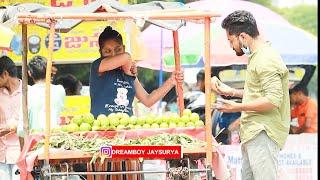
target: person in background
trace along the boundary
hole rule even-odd
[[[73,75],[71,74],[67,74],[63,76],[62,76],[57,79],[57,84],[59,84],[63,86],[65,90],[66,95],[68,96],[77,95],[81,95],[80,90],[81,92],[82,87],[82,83]]]
[[[14,174],[17,168],[15,164],[21,152],[19,138],[16,133],[16,130],[19,119],[22,115],[21,105],[22,97],[22,81],[17,78],[17,69],[14,62],[10,58],[6,56],[2,56],[0,59],[0,179],[12,180],[13,179],[20,179],[19,176]]]
[[[57,78],[57,74],[58,70],[54,62],[52,63],[52,67],[51,72],[52,70],[51,75],[51,82],[54,84],[56,84]]]
[[[308,96],[308,90],[307,88],[300,85],[298,85],[290,89],[290,101],[292,106],[291,111],[291,119],[297,119],[298,124],[297,125],[299,126],[292,125],[290,126],[290,130],[292,134],[309,133],[317,133],[318,116],[317,107],[317,102],[313,99]]]
[[[45,98],[46,100],[45,93],[45,85],[46,69],[47,61],[45,57],[39,56],[34,56],[30,61],[28,65],[28,74],[33,80],[35,84],[29,87],[28,92],[28,107],[29,129],[30,133],[44,131],[45,127]],[[51,85],[51,91],[50,89],[51,96],[51,128],[57,126],[59,121],[60,116],[60,112],[62,111],[64,105],[65,91],[62,85]],[[21,128],[17,131],[20,136],[24,136],[22,129]]]
[[[240,133],[242,157],[242,168],[241,173],[242,179],[264,179],[273,180],[277,179],[278,165],[278,158],[280,150],[283,148],[289,134],[290,122],[290,109],[289,86],[288,76],[289,72],[278,51],[273,48],[270,43],[262,39],[259,33],[255,19],[249,11],[239,10],[228,15],[222,22],[222,28],[226,29],[226,34],[231,47],[235,52],[237,56],[248,55],[248,63],[245,84],[243,90],[235,89],[223,83],[216,78],[212,78],[212,88],[218,93],[224,95],[242,98],[242,102],[238,103],[230,100],[221,100],[221,103],[214,106],[222,112],[242,112],[240,123]]]
[[[204,121],[205,116],[204,112],[205,102],[205,90],[204,75],[204,70],[200,70],[197,74],[196,78],[197,80],[195,87],[193,87],[191,91],[184,91],[184,104],[185,108],[189,109],[193,112],[199,113],[200,119]]]
[[[204,93],[205,93],[205,84],[204,80],[205,78],[205,74],[204,70],[200,70],[197,74],[196,79],[197,79],[196,86],[196,90],[198,90]]]

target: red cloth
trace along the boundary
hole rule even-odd
[[[175,134],[183,133],[200,140],[205,140],[205,132],[204,128],[171,128],[169,129],[154,129],[134,130],[112,131],[95,131],[97,132],[92,131],[83,133],[84,136],[89,137],[93,137],[98,135],[98,137],[103,137],[112,138],[117,135],[125,139],[140,138],[151,136],[162,133],[166,133]],[[34,163],[37,159],[37,152],[30,154],[31,149],[35,146],[37,142],[38,142],[45,137],[42,135],[32,135],[26,138],[24,146],[19,158],[17,164],[20,170],[20,180],[27,180],[28,175],[32,169]],[[225,163],[221,154],[218,150],[217,152],[213,152],[212,159],[212,167],[217,179],[225,179],[227,170]],[[213,137],[213,144],[217,145],[218,144]],[[53,152],[50,150],[51,154]]]
[[[26,158],[28,154],[31,150],[40,140],[44,138],[42,135],[33,135],[31,136],[25,137],[24,148],[23,146],[22,152],[21,152],[16,164],[19,168],[20,172],[20,179],[27,179],[29,171],[28,173],[27,169],[27,165]]]

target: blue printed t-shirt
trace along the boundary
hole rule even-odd
[[[119,68],[109,71],[107,71],[99,75],[98,71],[102,58],[99,58],[93,62],[91,66],[90,79],[90,86],[91,108],[91,112],[96,118],[100,114],[107,114],[121,112],[126,113],[132,116],[132,104],[135,94],[135,90],[134,85],[135,77],[127,75]]]

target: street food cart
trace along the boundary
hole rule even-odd
[[[218,161],[212,162],[217,151],[213,146],[213,142],[211,124],[210,89],[210,76],[211,72],[210,57],[211,46],[210,42],[210,24],[212,19],[219,16],[217,13],[208,11],[200,11],[188,9],[181,10],[175,9],[169,10],[143,11],[100,13],[80,13],[76,14],[70,13],[18,13],[18,19],[22,26],[23,53],[22,66],[22,78],[23,82],[22,86],[23,94],[23,124],[24,130],[28,135],[27,100],[27,30],[28,24],[42,23],[46,23],[50,26],[49,39],[49,50],[46,75],[46,99],[45,103],[46,115],[46,125],[44,135],[44,152],[38,156],[37,163],[41,165],[42,176],[48,178],[52,176],[71,175],[75,174],[82,175],[87,175],[89,179],[93,179],[93,175],[135,174],[154,173],[169,173],[169,170],[161,171],[147,171],[139,170],[122,172],[98,171],[94,171],[88,167],[87,172],[51,172],[50,168],[50,164],[55,163],[65,163],[68,167],[68,160],[87,161],[92,158],[92,154],[88,153],[67,151],[50,153],[50,144],[49,140],[51,135],[50,128],[50,90],[51,73],[53,54],[54,36],[56,23],[63,19],[71,19],[89,21],[99,21],[118,20],[129,19],[150,20],[182,20],[195,22],[204,24],[204,40],[205,80],[206,87],[205,92],[206,97],[205,116],[205,128],[200,129],[205,137],[206,146],[203,148],[188,150],[184,149],[182,158],[197,157],[205,157],[206,161],[205,168],[193,170],[194,172],[201,171],[206,172],[206,179],[212,179],[212,171],[214,164]],[[175,69],[180,71],[180,62],[178,30],[173,31],[175,63]],[[178,82],[177,87],[179,112],[181,116],[184,107],[183,102],[183,93],[182,84]],[[29,147],[24,147],[22,154],[26,154],[26,152],[30,150],[31,144],[34,144],[37,138],[31,138],[27,136],[26,142],[31,141],[34,143],[26,143]],[[164,132],[174,133],[173,131],[161,130]],[[216,177],[218,173],[214,170]],[[109,132],[101,132],[108,134]],[[192,171],[188,169],[189,173]],[[135,132],[130,132],[134,134]]]

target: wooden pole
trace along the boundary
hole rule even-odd
[[[128,12],[106,13],[58,13],[54,14],[42,13],[18,13],[18,17],[20,21],[24,21],[27,23],[33,23],[41,21],[44,22],[49,19],[57,20],[62,19],[79,19],[87,21],[108,20],[131,19],[135,19],[139,18],[151,20],[197,20],[202,19],[205,17],[216,17],[220,16],[218,13],[210,11],[206,11],[186,10],[182,11],[182,10],[177,11],[171,10],[154,10],[150,11],[134,11]]]
[[[27,91],[28,80],[27,69],[27,56],[28,52],[27,41],[27,24],[22,24],[22,43],[23,47],[22,60],[22,106],[23,128],[25,136],[23,137],[27,138],[29,134],[29,127],[28,114]]]
[[[205,109],[205,120],[206,136],[207,148],[206,153],[207,165],[211,166],[212,160],[212,141],[211,112],[210,102],[211,100],[211,75],[210,56],[210,18],[205,18],[205,22],[204,26],[205,30],[204,39],[204,43],[205,49],[204,47],[205,53],[204,51],[205,59],[205,96],[206,100]]]
[[[51,112],[51,108],[50,99],[51,95],[50,93],[51,79],[53,51],[54,39],[55,27],[55,23],[56,22],[52,21],[48,24],[50,24],[49,40],[48,53],[48,57],[46,71],[46,83],[45,95],[46,99],[45,100],[46,118],[45,137],[45,145],[44,149],[45,153],[45,164],[48,165],[49,165],[49,149],[50,143],[49,145],[50,132]]]
[[[178,33],[177,31],[173,31],[174,48],[175,64],[175,69],[177,72],[181,71],[180,55],[179,46],[179,42]],[[181,117],[184,109],[183,92],[182,81],[181,83],[177,83],[176,88],[178,97],[177,101],[179,109],[179,113]]]

